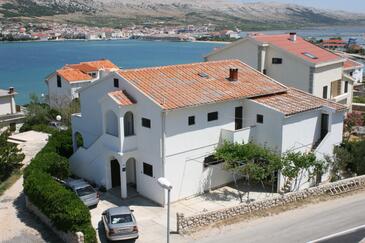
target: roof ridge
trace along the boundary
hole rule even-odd
[[[175,64],[158,66],[148,67],[137,68],[125,69],[118,70],[119,74],[121,72],[135,71],[152,70],[156,70],[166,68],[176,67],[187,66],[192,66],[204,64],[215,63],[219,63],[230,62],[234,61],[239,62],[251,68],[250,66],[238,59],[226,59],[224,60],[219,60],[209,61],[203,62],[205,61],[191,63],[181,64]]]

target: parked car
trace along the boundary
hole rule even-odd
[[[50,127],[58,129],[60,131],[65,131],[69,128],[67,126],[63,125],[59,122],[55,121],[51,121],[50,123],[49,121],[49,125]]]
[[[85,181],[81,179],[72,179],[66,181],[66,186],[73,190],[76,194],[86,206],[90,207],[94,206],[98,206],[97,205],[99,201],[99,193],[89,184]]]
[[[111,208],[107,210],[102,213],[102,219],[104,226],[106,234],[107,239],[111,241],[115,241],[133,239],[137,239],[139,236],[137,224],[136,220],[133,214],[133,210],[131,210],[126,206],[121,206],[119,207]]]

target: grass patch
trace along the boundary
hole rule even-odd
[[[361,103],[365,104],[365,97],[358,96],[354,96],[353,98],[353,102],[356,103]]]
[[[0,183],[0,196],[4,194],[4,192],[14,184],[23,174],[23,170],[21,169],[18,170],[12,173],[13,174],[4,181]]]

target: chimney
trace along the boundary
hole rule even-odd
[[[14,87],[9,87],[8,94],[13,94],[15,91]]]
[[[297,34],[295,32],[291,32],[290,35],[290,39],[292,42],[296,42],[297,38]]]
[[[238,79],[238,68],[230,68],[229,71],[229,80],[232,81],[237,81]]]

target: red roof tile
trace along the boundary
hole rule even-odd
[[[255,39],[260,42],[269,44],[277,47],[293,54],[305,60],[315,64],[321,63],[341,60],[341,57],[331,52],[317,46],[309,42],[298,36],[295,42],[290,40],[290,34],[283,34],[281,35],[252,35],[251,37]],[[315,59],[308,56],[303,53],[308,53],[316,57]]]
[[[114,98],[115,101],[120,105],[126,106],[131,105],[136,103],[136,101],[124,90],[116,90],[118,91],[109,92],[108,95],[113,98]]]
[[[225,60],[219,61],[167,66],[126,70],[120,70],[119,74],[137,88],[152,99],[164,109],[173,109],[204,104],[243,98],[270,94],[285,91],[286,87],[238,60]],[[230,81],[227,79],[229,75],[229,69],[233,67],[238,69],[238,81]]]
[[[344,69],[349,70],[358,68],[362,68],[364,65],[360,63],[350,59],[346,59],[346,60],[344,64]]]
[[[289,88],[288,91],[280,94],[270,95],[251,99],[258,103],[272,108],[280,112],[285,114],[287,116],[306,111],[310,110],[317,109],[324,106],[332,108],[339,111],[348,109],[344,105],[327,100],[317,97],[303,91],[293,88]]]
[[[66,81],[71,82],[82,81],[91,80],[93,79],[90,75],[86,74],[81,71],[77,69],[69,68],[64,68],[62,69],[56,71],[58,72],[55,72],[66,80]]]
[[[82,62],[78,64],[75,64],[65,65],[76,69],[78,69],[84,72],[88,72],[97,71],[101,69],[119,69],[118,67],[109,60],[105,59],[100,60],[87,62]]]

